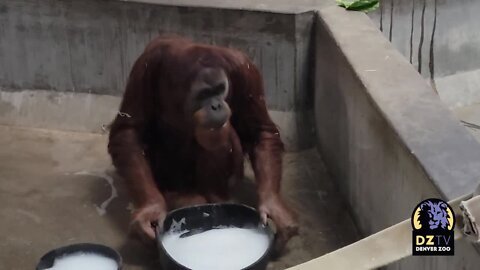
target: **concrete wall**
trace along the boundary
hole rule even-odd
[[[473,0],[383,0],[381,4],[381,8],[375,12],[369,14],[377,26],[399,51],[414,65],[416,69],[436,87],[442,99],[451,108],[469,105],[480,102],[480,91],[477,86],[480,80],[480,35],[478,31],[480,24],[480,20],[478,16],[480,12],[480,2]]]
[[[368,17],[361,13],[346,12],[339,7],[320,9],[316,35],[316,67],[315,117],[319,149],[327,166],[338,181],[340,189],[349,202],[359,227],[366,235],[378,231],[410,217],[412,210],[418,202],[429,197],[442,197],[449,200],[473,191],[480,179],[480,145],[457,121],[426,82],[400,53],[394,49]],[[387,267],[387,269],[477,269],[480,262],[480,257],[473,245],[460,240],[456,245],[456,257],[412,257]]]
[[[85,95],[94,94],[90,99],[96,99],[100,95],[120,97],[124,90],[125,83],[133,62],[139,55],[148,41],[162,33],[174,33],[189,37],[196,41],[236,48],[246,52],[259,67],[264,76],[267,102],[274,118],[280,128],[289,149],[301,149],[313,146],[313,131],[305,132],[306,127],[311,130],[312,123],[306,115],[312,115],[312,87],[308,55],[311,48],[310,39],[314,12],[275,13],[254,11],[144,4],[123,1],[73,0],[62,1],[54,0],[38,1],[32,0],[0,1],[0,87],[3,105],[0,109],[4,114],[0,116],[0,123],[8,124],[33,125],[44,127],[71,128],[76,124],[60,122],[49,122],[45,120],[57,118],[38,119],[37,111],[56,113],[43,107],[52,107],[48,95],[57,97],[53,107],[59,106],[58,115],[70,108],[61,102],[73,93],[78,94],[79,98],[73,98],[71,102],[81,102],[76,107],[94,111],[98,109],[83,102]],[[103,122],[92,123],[92,119],[79,119],[78,130],[97,131]],[[48,103],[36,104],[23,98],[37,95]],[[100,118],[105,124],[114,114]],[[91,114],[100,115],[106,110],[102,109]],[[38,90],[56,92],[42,92]]]

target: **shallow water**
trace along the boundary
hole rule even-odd
[[[179,238],[182,233],[171,233],[167,234],[163,237],[162,242],[168,254],[178,262],[187,267],[194,270],[238,270],[247,267],[262,257],[268,249],[269,241],[269,236],[257,229],[232,228],[223,228],[221,229],[215,229],[183,238]]]

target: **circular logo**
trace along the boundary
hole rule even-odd
[[[455,223],[454,213],[452,208],[445,201],[438,199],[432,198],[423,201],[418,204],[413,212],[411,220],[413,229],[419,231],[452,231],[454,227]]]

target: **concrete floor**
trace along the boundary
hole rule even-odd
[[[108,245],[120,251],[125,261],[125,269],[159,269],[155,250],[144,246],[128,235],[129,211],[129,200],[122,182],[115,174],[106,151],[106,135],[64,132],[0,126],[0,233],[2,240],[0,244],[0,269],[33,269],[41,256],[51,249],[65,245],[81,242],[94,242]],[[300,210],[301,234],[290,242],[288,253],[279,260],[270,264],[269,269],[282,269],[308,260],[338,248],[356,240],[358,236],[352,221],[346,209],[327,174],[322,162],[314,149],[306,152],[287,154],[285,158],[284,191],[296,209]],[[118,193],[108,204],[108,199]],[[247,177],[253,175],[247,171]]]

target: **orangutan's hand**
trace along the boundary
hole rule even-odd
[[[132,231],[138,235],[142,240],[146,242],[150,242],[155,239],[156,235],[155,231],[157,226],[162,226],[167,213],[166,207],[160,203],[152,203],[136,210],[133,214],[131,226]]]
[[[288,207],[280,196],[280,195],[275,194],[265,198],[261,198],[259,204],[259,211],[261,215],[262,221],[266,224],[268,218],[272,219],[277,229],[277,233],[275,241],[274,251],[277,256],[281,254],[290,238],[298,234],[299,227],[295,216],[294,212],[290,209]]]

